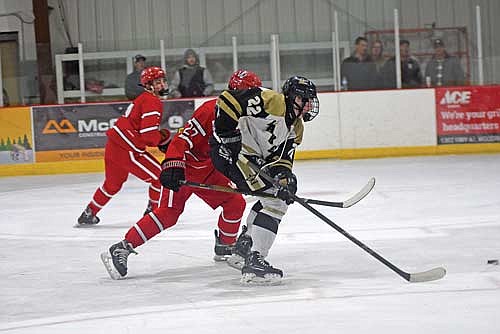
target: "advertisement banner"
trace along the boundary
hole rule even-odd
[[[33,162],[33,143],[31,121],[31,108],[27,107],[18,107],[14,108],[0,108],[0,164],[8,164],[31,163]]]
[[[438,144],[484,143],[500,142],[500,86],[472,86],[470,87],[460,87],[436,88],[437,133],[438,139]]]
[[[100,159],[104,158],[104,148],[107,140],[106,131],[112,127],[119,117],[125,113],[130,103],[110,103],[67,105],[41,106],[33,108],[33,118],[36,155],[37,162]],[[160,128],[166,128],[175,133],[194,112],[194,100],[189,100],[163,101],[163,116]]]

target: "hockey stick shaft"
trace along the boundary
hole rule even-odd
[[[440,279],[445,276],[446,272],[445,268],[439,267],[424,272],[416,273],[408,273],[402,270],[369,247],[350,234],[320,212],[305,202],[300,198],[292,194],[293,199],[319,218],[332,227],[358,246],[392,270],[408,282],[425,282]]]
[[[304,201],[300,198],[292,194],[293,199],[309,211],[325,222],[358,246],[381,262],[407,281],[410,281],[410,274],[405,272],[394,265],[362,242],[360,241],[345,230],[336,224],[331,220],[325,216],[320,212]]]
[[[196,188],[216,191],[230,193],[235,193],[254,196],[269,198],[276,198],[276,196],[268,193],[257,191],[256,192],[237,189],[232,188],[224,186],[209,184],[199,183],[191,181],[184,180],[179,182],[180,185],[183,185]]]
[[[230,193],[236,193],[253,196],[268,198],[277,198],[273,195],[268,193],[258,191],[254,192],[250,191],[246,191],[218,185],[199,183],[185,180],[180,182],[181,185],[189,186],[195,188],[211,190]],[[306,203],[319,205],[332,207],[345,208],[350,207],[345,205],[346,202],[333,202],[306,198],[302,198]]]
[[[440,267],[424,272],[414,274],[408,273],[402,270],[383,257],[375,251],[353,236],[306,202],[305,200],[299,197],[294,194],[290,194],[290,197],[319,218],[329,225],[372,256],[392,270],[402,278],[409,282],[423,282],[440,279],[446,274],[446,270]],[[261,171],[259,173],[263,178],[272,183],[275,187],[279,187],[275,180],[265,172]],[[260,170],[258,166],[249,161],[249,165],[255,170]]]

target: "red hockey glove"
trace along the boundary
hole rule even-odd
[[[160,143],[157,146],[159,150],[164,153],[166,152],[171,141],[170,135],[171,137],[170,131],[166,129],[161,129],[159,130],[161,137]]]

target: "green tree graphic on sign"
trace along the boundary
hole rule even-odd
[[[28,138],[26,134],[25,133],[23,140],[23,147],[24,145],[25,149],[30,150],[31,148],[31,146],[28,140]]]

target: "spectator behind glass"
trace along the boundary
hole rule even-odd
[[[347,90],[365,90],[373,88],[375,79],[376,72],[375,65],[368,53],[368,43],[366,38],[362,37],[358,37],[355,41],[355,51],[351,56],[343,60],[341,67],[342,89]]]
[[[125,94],[129,100],[133,100],[140,95],[144,91],[144,87],[140,83],[140,79],[141,73],[145,67],[146,57],[139,54],[134,57],[134,71],[127,75],[125,83]]]
[[[410,42],[407,40],[401,40],[400,43],[401,72],[402,88],[412,88],[421,87],[423,83],[423,78],[418,61],[410,55]],[[391,57],[385,64],[382,71],[386,88],[396,88],[396,72],[395,57]]]
[[[213,80],[209,70],[199,65],[199,58],[196,52],[192,49],[187,49],[184,54],[184,63],[183,67],[176,71],[170,85],[171,91],[171,96],[175,98],[182,97],[193,97],[210,96],[214,89]]]
[[[385,62],[384,53],[384,46],[381,41],[377,39],[372,45],[371,52],[370,56],[372,57],[372,60],[375,64],[376,69],[377,67],[377,71],[381,71],[379,70],[384,66]]]
[[[375,66],[376,73],[375,76],[374,88],[383,88],[383,84],[382,69],[385,63],[385,59],[383,55],[383,43],[379,40],[375,40],[372,45],[371,48],[371,53],[370,55]]]
[[[430,78],[430,82],[431,86],[448,86],[461,85],[465,84],[465,77],[458,58],[454,56],[450,56],[446,51],[444,43],[442,39],[436,39],[434,42],[434,46],[435,54],[426,66],[425,76]]]

